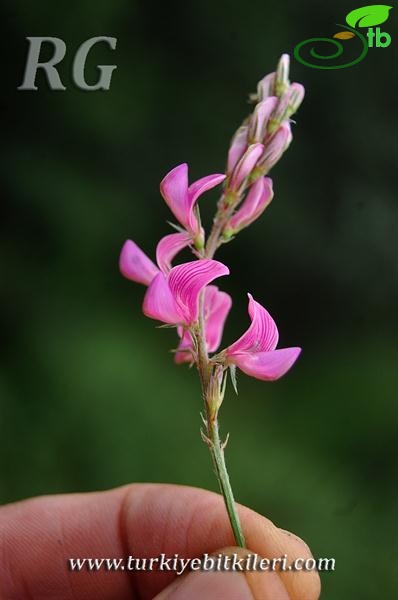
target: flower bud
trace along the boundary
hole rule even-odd
[[[258,101],[262,101],[267,99],[269,97],[275,95],[275,87],[276,73],[272,72],[264,77],[263,79],[258,82],[257,87],[257,97]]]
[[[281,97],[288,89],[290,84],[289,77],[290,58],[288,54],[283,54],[280,59],[276,70],[275,87],[275,96]]]
[[[290,92],[291,92],[289,105],[288,110],[288,117],[292,116],[296,112],[300,106],[304,98],[305,93],[305,89],[303,85],[299,83],[293,83],[290,87]]]
[[[267,125],[271,115],[274,111],[278,103],[278,99],[274,96],[269,96],[266,100],[259,102],[256,106],[250,121],[250,125],[248,137],[250,143],[261,142],[263,141],[267,132]]]
[[[228,154],[227,171],[228,174],[231,174],[234,168],[239,160],[243,155],[247,148],[248,142],[248,125],[242,125],[235,133],[231,141],[231,142]]]
[[[239,231],[248,226],[256,220],[270,203],[273,197],[273,192],[272,179],[265,177],[260,177],[251,187],[247,195],[242,204],[237,211],[228,222],[223,233],[224,237],[229,238]]]
[[[292,133],[289,121],[285,121],[271,138],[265,147],[264,152],[259,165],[265,169],[267,173],[279,160],[292,141]]]
[[[238,191],[241,186],[254,168],[263,152],[264,146],[260,142],[249,146],[245,153],[236,165],[233,171],[228,187],[230,191]]]
[[[284,121],[288,120],[298,109],[304,97],[304,87],[298,83],[294,83],[289,86],[289,88],[281,97],[275,111],[268,122],[268,133],[274,133]]]

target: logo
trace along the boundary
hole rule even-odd
[[[27,37],[29,44],[28,55],[22,84],[16,89],[20,90],[37,91],[36,80],[37,71],[40,69],[44,72],[47,78],[49,89],[65,91],[66,89],[61,80],[56,66],[64,59],[67,48],[65,43],[62,39],[54,37]],[[104,36],[97,36],[89,39],[82,43],[75,54],[72,70],[72,80],[79,89],[86,91],[109,90],[113,71],[118,67],[115,65],[97,65],[100,75],[98,81],[94,84],[87,84],[85,77],[85,66],[88,55],[92,48],[97,44],[101,42],[107,44],[111,50],[115,50],[117,42],[117,38]],[[40,62],[40,56],[43,43],[50,44],[53,49],[52,57],[46,61]]]
[[[294,50],[294,55],[296,59],[307,67],[326,70],[346,68],[354,65],[361,61],[367,55],[369,48],[385,48],[389,46],[391,42],[391,37],[389,33],[382,31],[378,26],[384,23],[388,19],[391,6],[381,5],[372,5],[353,10],[346,17],[346,25],[336,24],[340,27],[344,27],[346,29],[337,33],[331,38],[311,38],[297,44]],[[353,58],[343,64],[329,64],[326,62],[342,56],[344,49],[343,45],[339,40],[347,41],[355,39],[358,43],[354,47],[360,53],[357,58]],[[317,53],[313,46],[309,50],[310,58],[307,59],[302,56],[305,55],[304,47],[319,42],[333,44],[337,49],[334,53],[325,55]],[[367,28],[367,32],[360,33],[356,28]],[[311,61],[315,59],[322,62],[317,64]]]

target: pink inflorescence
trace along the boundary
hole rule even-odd
[[[161,194],[177,221],[177,232],[163,237],[156,247],[156,264],[132,240],[127,240],[122,249],[119,263],[122,274],[128,279],[147,286],[143,304],[143,312],[148,317],[176,327],[180,342],[175,353],[175,363],[196,362],[195,332],[202,326],[207,353],[215,353],[220,346],[224,325],[232,304],[231,297],[212,283],[215,279],[229,274],[228,267],[212,258],[217,245],[227,241],[256,220],[269,205],[273,197],[273,182],[267,175],[291,143],[292,138],[290,117],[298,108],[304,96],[303,86],[288,81],[288,57],[284,54],[276,72],[267,76],[258,83],[255,110],[238,130],[231,141],[225,174],[212,174],[189,184],[187,164],[178,165],[165,176],[160,185]],[[276,380],[286,373],[295,362],[302,349],[295,347],[277,349],[278,331],[276,324],[266,309],[249,294],[249,313],[251,324],[245,333],[235,342],[215,356],[214,360],[224,368],[237,367],[247,375],[266,381]],[[202,194],[223,183],[223,189],[214,224],[216,235],[216,247],[209,246],[201,223],[197,201]],[[172,262],[180,251],[188,247],[194,255],[194,260],[172,267]]]

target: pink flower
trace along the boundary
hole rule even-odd
[[[241,158],[234,167],[228,186],[231,191],[238,191],[241,186],[250,174],[256,165],[264,150],[264,146],[260,143],[256,143],[249,146]]]
[[[249,294],[249,302],[248,311],[252,321],[250,326],[244,334],[233,344],[226,349],[225,354],[228,363],[236,366],[248,375],[264,381],[273,381],[284,375],[294,363],[301,352],[301,348],[295,347],[280,349],[276,350],[279,337],[277,326],[267,311]]]
[[[167,275],[160,272],[152,279],[144,298],[143,311],[146,316],[172,325],[192,326],[198,320],[200,292],[211,282],[218,277],[229,274],[229,269],[220,262],[209,259],[199,259],[173,267]]]
[[[156,248],[157,267],[152,261],[139,247],[136,243],[131,240],[127,240],[123,245],[119,260],[119,267],[121,272],[126,278],[138,283],[148,286],[156,275],[162,272],[166,274],[171,268],[171,262],[178,252],[189,245],[191,242],[190,236],[185,233],[176,233],[165,236],[161,239]]]
[[[208,352],[215,352],[220,345],[225,322],[232,304],[232,300],[228,293],[219,290],[217,286],[213,285],[209,285],[205,288],[203,317],[204,321],[205,339]],[[175,355],[175,362],[178,364],[185,362],[192,362],[192,341],[190,333],[185,329],[181,327],[178,330],[181,340]]]
[[[237,211],[228,222],[224,230],[224,234],[229,237],[251,224],[259,217],[272,200],[273,196],[273,192],[272,179],[265,177],[260,177],[251,187],[245,199]]]
[[[224,174],[215,174],[204,177],[189,185],[188,182],[188,165],[183,163],[172,170],[165,176],[160,185],[160,190],[163,197],[171,211],[182,226],[194,237],[201,235],[200,224],[194,210],[195,204],[198,198],[206,191],[211,189],[226,179]]]

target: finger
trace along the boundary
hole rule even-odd
[[[229,571],[207,572],[192,572],[175,580],[153,600],[183,600],[187,598],[191,600],[201,600],[205,598],[209,600],[224,598],[231,600],[290,600],[286,590],[278,574],[273,572],[237,572],[229,569]],[[248,554],[247,550],[236,547],[231,547],[215,551],[216,558],[220,555],[232,557],[236,556],[245,560]]]
[[[178,554],[182,557],[193,557],[233,543],[222,500],[218,495],[198,489],[167,485],[135,484],[107,492],[38,498],[2,508],[0,512],[1,545],[0,550],[0,597],[68,600],[77,597],[82,600],[94,597],[99,600],[133,598],[135,592],[142,599],[151,598],[172,581],[175,573],[111,572],[72,572],[68,570],[66,560],[71,557],[122,557],[128,555],[145,558],[156,557],[162,552],[168,555]],[[289,558],[310,556],[308,549],[299,542],[277,528],[268,520],[241,506],[241,516],[249,547],[263,556],[273,557],[288,554]],[[304,598],[314,600],[318,597],[319,583],[315,573],[282,574],[286,579],[285,585],[293,600]]]
[[[168,555],[178,554],[183,557],[192,557],[212,552],[219,548],[233,545],[234,541],[222,498],[218,495],[193,488],[168,485],[147,484],[139,487],[131,486],[126,498],[124,514],[125,526],[128,535],[130,555],[150,558],[159,554],[159,548]],[[296,536],[276,527],[271,521],[240,505],[239,512],[245,534],[247,547],[252,551],[269,559],[282,557],[286,554],[288,564],[298,558],[309,559],[312,555],[307,545]],[[288,593],[292,600],[317,600],[320,593],[320,582],[317,572],[293,571],[280,572],[280,576]],[[170,583],[176,575],[165,572],[152,573],[141,572],[136,574],[135,580],[137,589],[144,599],[151,598]],[[148,536],[150,530],[152,535]]]

